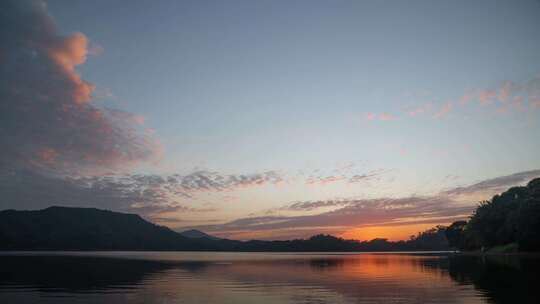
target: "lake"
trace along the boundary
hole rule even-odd
[[[0,303],[201,303],[205,304],[222,303],[416,303],[540,303],[540,258],[533,256],[463,256],[441,253],[356,253],[220,253],[198,252],[37,252],[29,253],[0,253]]]

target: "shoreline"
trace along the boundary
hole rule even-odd
[[[530,257],[540,257],[540,252],[493,252],[485,251],[487,252],[475,251],[459,251],[455,252],[452,252],[451,255],[468,256],[511,256]]]

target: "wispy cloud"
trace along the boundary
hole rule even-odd
[[[378,181],[385,174],[391,171],[391,170],[384,169],[380,168],[381,169],[372,170],[366,173],[344,172],[350,170],[336,170],[335,174],[323,174],[319,172],[318,174],[313,174],[309,175],[306,179],[306,183],[309,184],[326,185],[335,183],[339,182],[356,183],[371,181]]]
[[[338,200],[303,202],[295,203],[285,207],[296,212],[300,210],[309,211],[317,208],[338,206],[338,209],[313,215],[287,216],[271,216],[244,218],[220,225],[202,226],[198,228],[227,237],[236,237],[246,231],[254,232],[259,231],[259,235],[269,235],[268,231],[281,231],[288,230],[296,235],[298,230],[303,230],[306,237],[316,232],[328,232],[341,233],[354,228],[369,226],[417,224],[422,223],[434,223],[449,222],[467,217],[473,209],[473,205],[465,206],[456,203],[447,196],[433,196],[431,197],[418,197],[394,198]]]
[[[332,175],[330,176],[319,176],[309,177],[306,181],[307,184],[319,184],[324,185],[333,183],[345,180],[347,178],[343,175],[337,176]]]
[[[230,191],[267,184],[276,184],[282,182],[283,178],[278,173],[271,171],[252,174],[220,174],[215,172],[199,171],[184,175],[161,176],[157,175],[130,175],[79,177],[75,178],[45,174],[31,170],[19,170],[3,171],[0,175],[0,193],[4,199],[1,208],[42,208],[52,205],[89,206],[115,210],[134,212],[149,216],[165,212],[194,212],[211,211],[200,206],[186,206],[178,201],[193,199],[203,192],[219,192]]]
[[[318,210],[332,210],[310,215],[270,215],[266,216],[242,218],[223,224],[202,226],[198,228],[226,237],[243,237],[248,230],[250,237],[273,238],[277,235],[286,238],[311,235],[315,232],[341,233],[355,228],[373,226],[393,226],[419,224],[439,224],[467,218],[476,207],[479,192],[486,199],[505,190],[509,187],[523,184],[536,177],[540,176],[540,170],[532,170],[486,180],[472,185],[454,188],[432,195],[394,198],[354,199],[335,199],[294,202],[273,210],[270,214],[278,214],[282,212],[312,212]],[[276,235],[273,231],[279,231]]]
[[[307,201],[295,202],[277,209],[277,211],[310,211],[322,208],[331,207],[343,206],[352,204],[350,200],[318,200],[316,201]]]
[[[434,114],[433,117],[437,119],[440,119],[448,115],[451,111],[453,107],[453,103],[452,102],[448,102],[444,104],[441,109]]]
[[[485,193],[489,194],[498,193],[503,191],[507,189],[508,187],[522,184],[532,179],[540,176],[540,170],[530,170],[532,171],[527,171],[499,177],[482,181],[471,185],[456,187],[443,192],[450,195],[459,195],[481,193]]]
[[[365,115],[365,119],[368,121],[389,121],[396,120],[398,117],[392,114],[388,113],[378,113],[380,114],[374,113],[368,113]]]
[[[416,106],[406,108],[404,112],[410,119],[423,116],[430,117],[434,119],[442,119],[455,110],[465,111],[469,108],[479,104],[480,108],[495,113],[504,114],[514,112],[520,112],[524,113],[528,110],[535,110],[540,108],[540,76],[539,76],[520,83],[509,81],[503,81],[493,87],[472,89],[468,90],[462,95],[454,99],[449,100],[443,103],[434,101],[420,104]],[[382,120],[380,115],[373,113],[368,113],[366,119],[370,121]]]
[[[431,103],[426,103],[416,107],[408,109],[406,112],[409,116],[413,117],[422,115],[431,112],[433,108],[433,103],[429,102]]]

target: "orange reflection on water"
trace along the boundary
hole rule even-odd
[[[260,299],[261,295],[279,297],[279,301],[267,303],[295,303],[295,299],[313,296],[317,298],[330,297],[322,303],[347,303],[354,302],[363,303],[362,300],[378,299],[385,303],[399,298],[411,300],[418,304],[419,300],[436,299],[447,299],[455,294],[455,284],[444,270],[429,265],[431,261],[437,261],[438,257],[391,254],[360,254],[356,255],[312,254],[259,254],[265,258],[248,261],[239,260],[201,265],[194,268],[178,269],[162,273],[160,284],[151,288],[166,294],[175,294],[179,289],[183,290],[183,296],[190,294],[194,299],[202,294],[217,299],[236,298],[239,291],[244,299],[255,295],[258,303],[264,303]],[[177,276],[182,277],[182,286],[179,286]],[[469,303],[480,303],[471,300]]]
[[[401,285],[417,284],[421,281],[427,281],[443,279],[450,282],[450,280],[441,273],[440,269],[431,268],[426,266],[425,263],[428,258],[422,256],[388,255],[367,254],[358,259],[351,259],[346,262],[346,267],[341,271],[340,275],[344,277],[348,277],[352,279],[371,280],[376,280],[384,278],[391,278],[396,281]]]

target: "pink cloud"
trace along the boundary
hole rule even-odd
[[[306,182],[308,184],[318,184],[325,185],[330,184],[344,180],[346,177],[342,175],[340,176],[326,176],[320,177],[322,176],[313,177],[309,177]]]
[[[413,117],[424,114],[430,111],[431,111],[432,107],[433,107],[432,103],[427,103],[418,107],[408,110],[407,113],[409,116]]]
[[[55,161],[59,154],[55,149],[47,147],[45,147],[37,151],[37,156],[40,161],[47,163],[51,163]]]
[[[515,96],[512,101],[512,103],[511,103],[513,108],[518,109],[518,110],[523,108],[524,102],[524,97],[522,96]]]
[[[385,121],[389,121],[397,119],[395,118],[397,117],[391,114],[385,113],[383,113],[379,115],[379,120]]]
[[[511,94],[512,87],[512,83],[509,81],[505,81],[504,83],[499,90],[499,94],[498,99],[502,102],[506,102],[509,98]]]
[[[486,90],[481,90],[478,94],[478,98],[479,102],[483,105],[487,105],[492,103],[497,95],[497,94],[496,90],[484,89]]]
[[[536,109],[540,109],[540,97],[538,96],[536,96],[532,95],[534,96],[529,96],[529,101],[532,107],[532,108]]]
[[[474,92],[466,92],[459,100],[459,104],[461,105],[465,105],[469,103],[469,101],[476,97],[476,93]]]
[[[369,121],[377,121],[375,120],[384,121],[389,121],[397,119],[397,116],[387,113],[382,113],[378,114],[374,113],[367,113],[365,117],[366,120]]]
[[[453,104],[450,102],[445,103],[442,108],[436,113],[435,113],[433,117],[437,119],[439,119],[443,118],[448,115],[451,111],[453,107]]]
[[[16,5],[8,5],[6,14],[12,16],[3,30],[10,33],[10,37],[0,38],[0,65],[6,68],[0,69],[0,98],[5,104],[3,116],[9,120],[3,132],[10,135],[0,137],[0,146],[6,147],[0,159],[0,163],[12,166],[29,168],[37,166],[41,169],[75,175],[126,169],[142,162],[153,161],[163,149],[159,141],[139,131],[136,126],[145,122],[142,116],[116,110],[99,108],[92,103],[92,95],[95,89],[94,85],[82,79],[76,68],[85,63],[89,52],[89,40],[82,32],[65,36],[56,28],[54,20],[47,11],[47,6],[41,1],[30,2],[22,1]]]

